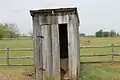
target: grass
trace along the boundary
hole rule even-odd
[[[9,48],[32,48],[33,47],[33,43],[32,39],[28,39],[27,37],[27,39],[23,38],[19,40],[10,40],[8,39],[0,40],[0,49]],[[10,54],[8,55],[13,56],[32,56],[33,55],[33,51],[10,51]],[[9,63],[10,62],[12,64],[30,64],[28,63],[33,64],[33,59],[10,59]],[[0,64],[6,64],[7,62],[7,60],[5,59],[0,59]],[[4,51],[0,51],[0,56],[6,56],[6,52]]]
[[[81,68],[81,73],[80,80],[120,80],[120,64],[114,64],[116,63],[112,64],[92,64],[82,65]]]
[[[0,80],[34,80],[34,76],[33,71],[34,71],[33,67],[27,66],[3,66],[1,67],[0,68]]]
[[[110,64],[89,64],[81,65],[81,69],[80,80],[120,80],[120,64],[117,64],[114,63]],[[79,45],[84,46],[105,46],[113,44],[118,45],[120,45],[120,38],[85,38],[81,40],[81,44]],[[112,53],[112,49],[110,48],[98,48],[94,49],[91,48],[87,49],[82,49],[80,50],[81,54],[107,54]],[[93,57],[81,58],[81,61],[106,61],[111,60],[111,56],[106,56],[108,57]],[[115,53],[120,53],[120,49],[119,51],[120,48],[115,48]],[[85,41],[87,40],[90,40],[90,43],[88,44],[87,45]],[[120,57],[115,57],[116,60],[120,60]]]
[[[80,42],[81,44],[79,45],[84,46],[108,46],[112,44],[119,45],[120,45],[120,38],[83,38],[83,40],[82,38]],[[82,54],[112,54],[112,48],[88,48],[84,49],[81,49],[80,52]],[[81,61],[102,61],[111,60],[111,56],[107,56],[109,57],[87,57],[81,58]],[[120,47],[115,47],[117,48],[114,48],[115,53],[118,53],[116,54],[120,53],[120,49],[119,51]],[[115,57],[115,60],[120,60],[120,57]],[[86,43],[87,40],[91,41],[89,42],[91,43]]]
[[[120,75],[119,77],[120,71],[120,64],[88,64],[84,65],[81,65],[81,70],[80,79],[78,80],[120,80]],[[34,69],[32,68],[34,67],[27,66],[29,67],[22,66],[18,67],[17,65],[16,67],[10,66],[2,66],[4,67],[0,67],[0,79],[3,80],[32,80],[34,79],[29,76],[24,75],[30,73],[28,72]],[[120,38],[85,38],[81,40],[80,43],[81,46],[104,46],[114,44],[119,45],[120,43]],[[5,39],[7,40],[0,40],[0,48],[31,48],[33,47],[32,43],[33,44],[31,39],[14,40],[9,40]],[[103,54],[112,53],[111,48],[103,48],[99,49],[95,48],[97,49],[81,49],[80,52],[82,54],[95,54],[100,53],[98,54]],[[33,54],[33,52],[31,51],[11,51],[10,54],[10,56],[32,56]],[[81,58],[81,61],[93,61],[98,60],[96,61],[105,60],[111,60],[111,56],[107,56],[109,57],[97,57],[89,58],[91,57],[85,58]],[[16,60],[11,59],[10,62],[10,63],[15,64],[22,63],[33,63],[33,60],[31,59],[14,59]],[[6,54],[6,52],[2,51],[0,51],[0,56],[5,56]],[[119,48],[115,48],[115,53],[120,53],[120,52]],[[0,63],[6,63],[6,60],[4,59],[0,59]],[[86,40],[90,40],[91,43],[90,44],[86,44],[85,42]],[[117,57],[114,59],[119,60],[120,60],[120,57]],[[3,78],[6,77],[5,79]],[[27,71],[28,73],[26,73]]]
[[[32,71],[33,73],[33,67],[29,66],[1,66],[0,69],[0,80],[34,80],[33,76],[28,76],[29,73],[30,75]],[[19,40],[10,40],[8,39],[0,40],[0,49],[9,48],[31,48],[33,47],[33,43],[31,42],[34,42],[30,39],[27,39],[23,38]],[[33,64],[33,59],[11,59],[8,61],[12,64]],[[33,54],[33,52],[31,51],[10,51],[10,56],[32,56]],[[6,64],[7,60],[5,59],[0,59],[0,64]],[[0,51],[0,56],[6,56],[6,52],[4,51]]]
[[[120,38],[118,37],[116,38],[85,38],[81,39],[80,43],[82,43],[79,45],[85,46],[89,45],[90,46],[104,46],[114,44],[120,44],[120,40],[119,42]],[[85,42],[86,40],[90,40],[91,43],[90,44],[86,44]]]
[[[85,39],[81,39],[80,43],[82,43],[79,45],[84,46],[107,46],[112,44],[119,45],[120,45],[120,38],[83,38]],[[81,54],[99,54],[97,53],[101,54],[105,54],[110,53],[112,52],[112,48],[95,48],[97,49],[91,48],[86,48],[88,49],[83,49],[79,50],[81,51]],[[119,51],[120,47],[116,48],[115,49],[115,53],[120,53],[120,49]],[[86,40],[90,40],[90,43],[86,43]]]
[[[3,48],[32,48],[33,46],[32,41],[33,43],[33,41],[29,39],[28,40],[22,39],[24,40],[0,40],[0,49]]]
[[[9,55],[14,57],[15,56],[33,56],[33,51],[10,51]],[[33,64],[33,59],[9,59],[9,63],[12,64]],[[0,59],[0,64],[6,64],[7,63],[7,59]],[[4,51],[0,51],[0,56],[6,56],[6,52]]]

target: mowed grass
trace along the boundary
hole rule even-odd
[[[104,46],[114,44],[118,45],[116,44],[120,44],[120,40],[119,42],[120,38],[120,37],[112,38],[90,38],[84,37],[86,38],[82,38],[80,42],[81,44],[79,45],[85,46],[89,46],[87,45],[92,46]],[[89,44],[85,44],[86,39],[87,40],[90,40],[92,42]]]
[[[32,39],[21,39],[23,40],[19,39],[21,40],[0,40],[0,48],[32,48],[33,47],[33,43],[32,45],[33,42]]]
[[[9,56],[13,57],[18,56],[33,56],[33,51],[10,51],[9,54]],[[12,64],[33,64],[33,59],[9,59],[9,63]],[[0,64],[7,64],[7,59],[0,59]],[[0,51],[0,56],[6,56],[6,54],[7,56],[6,51]]]
[[[82,38],[80,41],[80,45],[83,46],[109,46],[113,44],[116,45],[120,45],[120,38]],[[80,54],[112,54],[112,48],[111,47],[109,48],[86,48],[80,49]],[[113,58],[110,56],[105,57],[107,56],[103,57],[85,57],[83,58],[82,56],[81,61],[109,61]],[[114,52],[118,54],[120,54],[120,47],[116,47],[115,49],[114,47]],[[120,57],[115,57],[115,60],[120,60]],[[89,39],[90,43],[85,42],[88,41]]]
[[[32,48],[33,46],[33,42],[31,38],[28,38],[24,39],[26,38],[22,38],[19,40],[12,40],[8,39],[0,40],[0,49],[9,48]],[[9,60],[10,64],[33,64],[33,59],[11,59]],[[10,51],[9,54],[11,56],[33,56],[33,51]],[[0,59],[0,64],[6,64],[7,62],[7,60],[5,59]],[[0,56],[6,56],[6,51],[0,51]]]
[[[89,64],[81,65],[81,71],[80,75],[79,80],[120,80],[120,64],[115,63],[109,64],[105,63],[107,64]]]
[[[81,72],[79,80],[120,80],[120,64],[115,64],[116,63],[112,64],[91,64],[81,65]],[[29,67],[23,66],[1,66],[0,69],[0,79],[3,80],[34,80],[34,79],[30,77],[25,75],[26,73],[27,75],[29,71],[34,70],[32,66],[27,66]],[[85,38],[81,40],[80,43],[81,46],[105,46],[113,44],[120,45],[120,38]],[[31,48],[33,47],[33,43],[32,39],[23,39],[21,40],[0,40],[0,48]],[[111,50],[113,49],[109,48],[103,48],[99,49],[95,48],[97,49],[80,49],[80,54],[108,54],[112,52]],[[31,51],[10,51],[10,56],[32,56],[33,54],[33,52]],[[31,64],[33,63],[33,59],[10,59],[10,63],[15,64]],[[82,62],[83,61],[95,61],[106,60],[111,60],[111,56],[107,56],[109,57],[96,57],[90,58],[92,57],[84,58],[80,58]],[[4,51],[0,51],[0,56],[6,56],[6,52]],[[3,64],[6,63],[6,59],[0,59],[0,64],[3,63]],[[120,53],[120,48],[115,48],[115,53]],[[90,44],[86,44],[85,42],[86,40],[90,40]],[[120,59],[119,57],[114,58],[117,60],[119,60]]]
[[[33,75],[34,77],[33,73],[32,76],[27,76],[30,74],[34,71],[34,70],[33,66],[0,66],[0,80],[34,80]],[[5,40],[0,40],[0,49],[9,48],[31,48],[33,47],[33,43],[32,39],[27,39],[13,40],[3,39]],[[33,56],[33,51],[10,51],[9,55],[12,56]],[[10,59],[9,62],[11,64],[33,64],[33,59]],[[6,64],[7,62],[7,60],[5,59],[0,59],[0,64]],[[6,56],[6,51],[0,51],[0,56]]]
[[[87,64],[81,65],[81,72],[79,80],[120,80],[120,64],[114,63],[108,64],[103,63],[101,64]],[[109,45],[108,46],[112,44],[119,45],[120,45],[120,38],[85,38],[80,41],[82,43],[79,45],[84,46],[105,46]],[[112,48],[88,48],[86,49],[80,49],[80,53],[83,54],[108,54],[112,53]],[[107,56],[103,57],[91,57],[81,58],[80,57],[81,61],[85,62],[85,61],[89,62],[87,61],[109,61],[113,58],[110,56]],[[115,53],[118,53],[116,54],[120,53],[120,49],[119,47],[114,49]],[[120,57],[115,57],[115,60],[120,60]],[[85,42],[88,40],[90,40],[90,43],[89,44]]]

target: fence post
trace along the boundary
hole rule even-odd
[[[114,62],[114,44],[112,44],[112,62]]]
[[[6,51],[7,63],[8,67],[9,65],[9,48],[7,48]]]

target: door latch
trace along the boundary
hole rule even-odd
[[[44,36],[38,36],[36,37],[44,38]]]

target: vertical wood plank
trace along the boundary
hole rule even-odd
[[[80,75],[80,45],[79,32],[79,21],[77,21],[76,25],[77,33],[77,66],[78,64],[77,69],[77,74],[78,78],[77,76],[78,79]],[[76,18],[79,18],[77,16],[76,16]],[[77,19],[75,19],[77,20],[79,19]]]
[[[64,24],[69,23],[69,16],[67,15],[61,15],[63,16],[60,15],[56,17],[58,17],[58,24]]]
[[[80,22],[78,16],[76,15],[74,15],[74,25],[76,33],[77,37],[76,35],[77,39],[76,37],[77,41],[77,80],[79,78],[80,74],[80,45],[79,32],[79,26]]]
[[[69,59],[69,74],[70,80],[76,80],[77,78],[77,73],[78,67],[77,69],[78,65],[77,62],[78,64],[78,58],[77,60],[78,56],[78,43],[79,45],[78,40],[78,33],[76,24],[78,24],[76,22],[75,15],[69,15],[69,19],[68,30],[68,45]]]
[[[51,53],[52,55],[51,51],[52,47],[51,49],[51,39],[50,28],[51,30],[50,25],[43,25],[41,26],[42,32],[42,48],[43,62],[43,69],[44,69],[43,73],[44,79],[43,80],[45,80],[47,78],[51,77],[52,71],[51,72],[52,66],[51,67],[52,64],[52,60]]]
[[[52,24],[51,26],[52,40],[52,50],[53,64],[53,75],[55,78],[55,80],[60,80],[60,56],[59,43],[59,31],[58,24]]]
[[[42,69],[41,71],[42,65],[42,60],[41,56],[42,58],[41,51],[41,39],[37,36],[40,35],[41,35],[41,29],[39,25],[39,16],[34,16],[33,19],[33,38],[34,52],[34,56],[35,60],[34,58],[35,66],[36,72],[35,70],[36,75],[34,76],[36,76],[36,80],[42,80],[43,76]]]
[[[39,16],[39,25],[50,25],[51,24],[51,20],[52,16]]]
[[[36,27],[37,23],[36,25],[37,19],[37,17],[32,17],[33,25],[33,50],[34,56],[33,54],[34,58],[34,66],[35,76],[36,76],[37,73],[36,72],[37,63],[39,62],[37,62],[36,49],[36,37],[37,39],[36,34]],[[35,78],[35,80],[37,80],[36,77]]]

